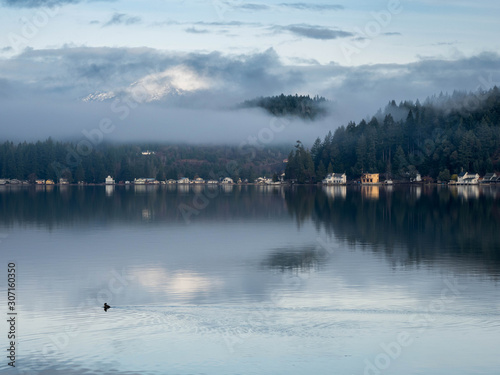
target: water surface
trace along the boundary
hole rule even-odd
[[[117,187],[0,187],[0,242],[3,273],[0,293],[6,295],[6,267],[9,260],[17,263],[18,345],[17,369],[34,374],[386,374],[497,374],[500,363],[497,351],[500,340],[500,189],[493,187],[282,187],[118,186]],[[113,307],[105,313],[101,307],[106,301]],[[1,360],[0,370],[7,370],[7,360]],[[2,303],[0,312],[5,318],[7,306]]]

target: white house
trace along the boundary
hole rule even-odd
[[[116,183],[115,182],[113,178],[109,175],[108,175],[105,180],[105,184],[107,185],[111,185]]]
[[[208,179],[207,184],[218,184],[218,181],[214,180],[209,180]]]
[[[203,179],[199,177],[197,178],[195,178],[194,183],[195,184],[203,184],[205,183],[204,179]]]
[[[181,177],[178,181],[177,179],[177,183],[180,184],[189,184],[190,182],[189,178],[185,177]]]
[[[340,184],[346,184],[346,177],[345,173],[341,174],[337,173],[331,173],[326,176],[326,177],[322,182],[322,183],[327,185]]]
[[[255,181],[256,184],[272,184],[272,178],[260,177],[258,177]]]
[[[488,173],[482,178],[484,179],[480,182],[483,183],[495,183],[497,179],[497,175],[494,173]]]
[[[465,178],[463,183],[469,185],[475,185],[479,184],[479,176],[476,172],[476,174],[470,174]]]
[[[417,173],[414,179],[411,179],[411,182],[421,182],[422,180],[420,173]]]
[[[459,174],[457,178],[457,184],[472,184],[474,185],[479,183],[479,176],[476,172],[476,174],[468,174],[468,172],[463,172]]]
[[[222,181],[221,183],[224,184],[232,184],[234,183],[232,179],[228,177],[225,177]]]

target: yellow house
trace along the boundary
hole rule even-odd
[[[374,184],[379,183],[379,174],[377,173],[372,174],[366,173],[362,175],[361,179],[361,183],[364,184]]]

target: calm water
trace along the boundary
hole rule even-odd
[[[17,270],[17,369],[8,368],[5,356],[0,361],[0,372],[17,374],[429,374],[498,374],[500,363],[500,188],[476,187],[450,189],[435,187],[352,188],[340,187],[145,187],[96,187],[0,188],[0,294],[6,296],[7,264],[15,261]],[[7,302],[1,298],[1,347],[7,347]],[[101,307],[105,301],[113,307],[105,313]]]

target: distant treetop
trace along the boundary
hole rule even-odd
[[[301,118],[314,120],[317,116],[323,116],[327,114],[327,110],[326,106],[327,100],[323,97],[317,95],[312,98],[308,95],[286,95],[282,94],[278,96],[261,97],[245,101],[242,105],[243,108],[248,108],[259,107],[264,109],[271,114],[275,116],[296,116]]]

